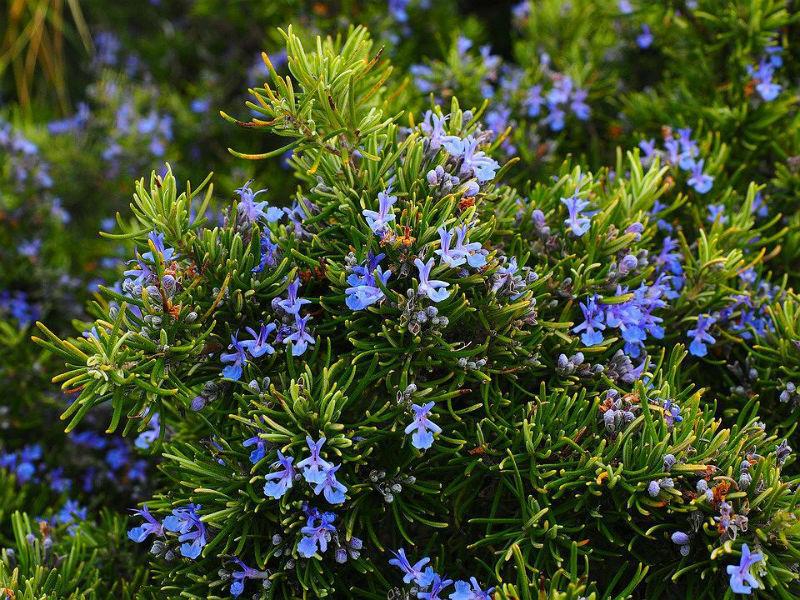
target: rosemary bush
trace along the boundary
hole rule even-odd
[[[455,2],[321,3],[276,2],[246,15],[214,0],[191,6],[84,7],[97,50],[77,84],[86,85],[73,115],[32,122],[12,106],[0,121],[0,374],[9,398],[0,404],[0,598],[421,598],[425,600],[797,597],[800,593],[797,447],[800,409],[800,312],[796,266],[800,258],[797,8],[792,1],[520,2],[498,28],[499,10]],[[161,17],[171,21],[152,35],[138,35]],[[197,30],[209,33],[195,49]]]

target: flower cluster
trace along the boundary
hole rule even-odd
[[[699,194],[706,194],[712,189],[714,177],[705,173],[705,159],[700,157],[700,149],[696,141],[692,139],[692,128],[677,129],[677,137],[672,129],[666,126],[662,130],[663,138],[663,148],[657,148],[655,139],[643,140],[639,142],[639,147],[642,153],[641,160],[644,165],[649,165],[653,160],[657,156],[673,168],[689,173],[686,183]]]

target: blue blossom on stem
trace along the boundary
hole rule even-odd
[[[252,179],[234,191],[240,196],[240,201],[237,208],[238,215],[243,222],[247,224],[254,224],[257,220],[262,219],[270,223],[278,221],[283,215],[283,211],[279,208],[275,207],[270,207],[266,201],[256,202],[255,199],[258,195],[267,191],[266,189],[259,190],[254,193],[250,186],[253,180]]]
[[[467,236],[467,225],[462,225],[456,229],[456,234],[457,238],[454,252],[459,253],[466,257],[467,263],[473,268],[480,268],[486,265],[486,255],[479,242],[469,242],[465,243]]]
[[[232,352],[222,354],[220,358],[223,363],[232,363],[222,369],[222,373],[223,377],[236,381],[240,380],[242,373],[243,365],[247,362],[246,345],[238,340],[236,334],[231,334],[231,343],[228,347]]]
[[[301,317],[296,313],[295,318],[294,331],[283,339],[284,343],[292,342],[292,356],[300,356],[305,352],[309,345],[315,343],[315,338],[306,331],[307,324],[312,316]]]
[[[428,109],[424,115],[423,120],[420,126],[423,132],[429,141],[429,146],[431,150],[438,150],[441,146],[446,135],[444,127],[448,116],[441,116]]]
[[[388,229],[390,223],[395,220],[395,216],[392,210],[393,206],[397,200],[396,196],[391,195],[391,188],[378,193],[379,208],[378,212],[366,209],[362,210],[362,214],[365,218],[369,227],[376,235],[383,236]]]
[[[462,161],[460,172],[461,176],[473,176],[481,183],[488,181],[494,178],[496,172],[500,167],[499,163],[485,154],[485,152],[477,150],[479,142],[474,136],[469,136],[458,141],[452,140],[445,144],[446,149],[455,156],[461,157]]]
[[[743,544],[741,551],[742,552],[739,565],[727,565],[726,570],[730,577],[730,588],[734,593],[747,594],[749,595],[753,589],[758,589],[761,587],[758,581],[750,572],[751,567],[764,559],[762,553],[751,553],[747,544]]]
[[[599,306],[600,297],[597,294],[587,299],[586,303],[580,303],[580,307],[585,321],[572,328],[574,333],[583,332],[580,337],[585,346],[592,346],[597,345],[603,342],[603,336],[602,331],[606,328],[603,309]]]
[[[448,231],[446,227],[442,226],[437,230],[440,236],[440,248],[434,251],[434,252],[440,256],[441,262],[452,268],[458,267],[466,262],[466,258],[462,253],[455,251],[451,251],[450,245],[453,239],[453,235],[451,231]]]
[[[190,504],[185,507],[174,509],[171,514],[164,519],[163,524],[165,530],[179,534],[178,541],[182,543],[180,547],[180,554],[187,558],[196,559],[206,544],[206,529],[197,512],[201,507],[200,505]]]
[[[305,440],[310,451],[310,456],[300,461],[296,465],[298,469],[303,469],[303,477],[308,483],[317,484],[321,482],[325,476],[325,471],[333,467],[333,465],[320,457],[320,452],[327,438],[322,437],[316,442],[308,435]]]
[[[704,194],[708,192],[713,187],[713,177],[703,173],[704,161],[705,160],[702,159],[695,161],[691,169],[691,176],[687,181],[688,185],[694,188],[697,193]]]
[[[419,273],[419,285],[417,291],[421,295],[425,295],[432,301],[437,303],[444,300],[449,297],[450,292],[445,289],[450,285],[444,281],[436,280],[429,280],[430,273],[436,263],[432,257],[425,264],[417,257],[414,262],[418,269]]]
[[[251,340],[245,340],[240,343],[250,354],[254,358],[258,358],[266,354],[273,354],[275,350],[268,342],[268,337],[276,328],[276,324],[271,323],[267,324],[261,324],[258,332],[248,326],[244,329],[254,338]]]
[[[379,264],[385,254],[374,255],[370,252],[364,265],[353,267],[347,281],[350,286],[345,291],[346,296],[345,303],[352,311],[361,310],[384,299],[385,295],[382,290],[377,284],[379,280],[385,287],[391,275],[391,271],[383,272]]]
[[[413,403],[411,407],[414,413],[414,421],[405,428],[406,435],[414,432],[412,436],[412,445],[418,449],[427,449],[431,447],[434,439],[434,435],[442,432],[441,428],[429,419],[431,411],[435,404],[434,402],[430,402],[421,406]]]
[[[230,588],[230,592],[233,597],[238,597],[244,590],[245,581],[248,579],[267,579],[270,575],[265,571],[261,571],[248,567],[244,562],[237,558],[233,558],[233,562],[239,566],[240,570],[233,571],[232,576],[233,581]]]
[[[297,547],[298,551],[303,558],[310,558],[315,555],[318,549],[322,554],[326,551],[328,542],[331,538],[331,533],[336,532],[336,528],[333,524],[337,515],[329,512],[320,513],[316,511],[309,516],[306,526],[301,529],[303,536]]]
[[[251,270],[254,273],[260,273],[267,267],[274,268],[277,264],[277,255],[278,245],[272,242],[271,234],[268,230],[261,234],[260,243],[260,252],[261,254],[259,264]]]
[[[344,504],[347,487],[336,479],[336,473],[342,465],[336,465],[328,468],[323,472],[323,476],[314,489],[314,493],[318,496],[321,492],[330,504]]]
[[[455,591],[449,595],[449,600],[492,600],[493,596],[494,588],[490,588],[484,591],[480,586],[476,578],[471,576],[469,582],[461,580],[455,582]]]
[[[725,213],[725,208],[724,204],[718,203],[720,204],[709,204],[707,207],[708,213],[709,213],[706,220],[711,223],[714,223],[718,221],[722,224],[727,223],[727,216],[723,213]]]
[[[429,586],[425,591],[419,591],[417,594],[417,598],[423,600],[444,600],[442,594],[446,588],[450,586],[453,582],[451,579],[444,579],[438,574],[434,573],[430,581]]]
[[[246,439],[243,443],[243,447],[247,448],[251,446],[256,446],[249,455],[249,459],[252,464],[254,464],[258,462],[266,456],[266,441],[258,435],[256,435]]]
[[[264,492],[267,497],[278,499],[284,495],[292,485],[296,472],[293,464],[294,458],[290,456],[284,456],[279,449],[277,452],[278,461],[271,466],[276,467],[280,467],[278,471],[270,473],[265,477],[266,481],[264,488]]]
[[[143,518],[144,522],[142,525],[134,527],[127,532],[128,538],[137,543],[142,543],[148,536],[153,535],[163,538],[164,532],[163,525],[156,519],[152,515],[144,504],[141,510],[133,510],[134,514]]]
[[[417,582],[423,574],[423,568],[430,562],[430,558],[424,557],[413,565],[411,565],[402,547],[396,551],[392,551],[392,555],[396,556],[388,561],[389,564],[398,568],[404,573],[403,580],[407,585],[413,581]]]
[[[591,222],[591,214],[581,214],[589,205],[589,201],[581,199],[577,194],[567,198],[561,198],[561,202],[567,207],[568,213],[568,217],[564,222],[571,230],[572,234],[577,237],[581,237],[589,230]]]
[[[717,321],[716,317],[707,314],[699,316],[695,328],[688,330],[687,334],[692,340],[689,349],[692,355],[698,357],[703,357],[707,355],[707,350],[706,343],[711,344],[715,343],[716,339],[708,333],[708,329]]]
[[[293,282],[290,283],[287,289],[287,298],[279,300],[276,304],[289,314],[298,315],[303,305],[311,303],[310,301],[302,298],[298,298],[297,293],[300,286],[300,279],[296,277]]]
[[[642,49],[647,49],[652,45],[653,41],[653,36],[651,30],[647,24],[642,24],[641,32],[637,35],[636,42],[638,47]]]

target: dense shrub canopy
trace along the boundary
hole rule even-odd
[[[161,74],[162,64],[124,63],[116,37],[102,39],[84,109],[43,129],[18,118],[1,123],[3,239],[0,307],[3,373],[19,397],[8,404],[0,460],[3,554],[0,587],[8,597],[152,597],[576,598],[733,598],[739,593],[792,599],[800,593],[795,420],[800,406],[800,343],[796,265],[799,259],[798,158],[796,13],[784,2],[642,4],[544,1],[515,6],[505,57],[463,35],[443,39],[440,54],[425,48],[425,30],[454,18],[444,7],[404,1],[361,13],[377,34],[350,24],[337,35],[313,37],[338,26],[328,11],[278,30],[242,108],[229,88],[214,96],[215,61],[209,59],[200,97]],[[72,223],[70,210],[123,187],[131,174],[166,158],[169,162],[135,183],[129,208],[112,201]],[[65,148],[81,156],[96,185],[60,182],[71,163],[59,156]],[[225,8],[211,4],[184,18],[184,33]],[[105,240],[83,244],[82,230],[100,225]],[[51,425],[55,412],[65,421],[66,439]],[[213,148],[221,139],[234,145],[228,158]],[[477,17],[466,28],[483,36]],[[87,283],[94,293],[81,311]]]

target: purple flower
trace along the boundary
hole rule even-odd
[[[292,342],[292,356],[300,356],[305,352],[309,344],[315,344],[315,338],[306,331],[307,322],[311,319],[311,316],[301,317],[296,313],[295,320],[294,329],[290,335],[286,336],[283,340],[284,343]]]
[[[750,66],[748,68],[748,72],[755,83],[756,90],[764,101],[770,102],[776,99],[782,90],[782,86],[772,81],[775,67],[772,63],[766,60],[762,59],[757,68]]]
[[[442,301],[449,297],[450,293],[446,289],[450,284],[439,280],[429,280],[430,273],[435,263],[433,257],[424,263],[417,257],[414,262],[418,269],[420,282],[418,286],[417,293],[421,295],[425,295],[432,301],[437,303]]]
[[[380,281],[385,287],[391,275],[391,271],[383,272],[379,263],[385,255],[381,254],[376,256],[370,253],[364,264],[353,268],[351,273],[346,280],[350,286],[345,291],[346,296],[345,303],[353,311],[361,310],[384,299],[385,295],[376,282]]]
[[[266,354],[274,354],[274,349],[267,341],[268,337],[276,328],[276,324],[270,323],[261,325],[258,333],[248,326],[244,329],[254,338],[250,340],[241,341],[241,344],[250,354],[254,358],[258,358]]]
[[[707,350],[706,343],[714,344],[716,339],[709,334],[708,329],[717,321],[716,317],[707,314],[698,316],[695,328],[688,330],[687,334],[692,340],[690,347],[690,353],[697,357],[703,357],[707,355]]]
[[[464,243],[467,237],[467,225],[462,225],[456,229],[456,234],[457,238],[454,252],[459,253],[466,257],[468,265],[473,268],[480,268],[486,265],[486,255],[479,242],[470,242]]]
[[[723,213],[725,212],[725,208],[724,204],[709,204],[707,208],[708,212],[707,221],[711,223],[714,223],[718,221],[722,224],[727,223],[727,216]]]
[[[342,504],[345,500],[345,494],[347,487],[336,479],[335,474],[342,465],[329,466],[324,472],[323,476],[314,488],[314,493],[318,495],[322,493],[327,501],[331,504]]]
[[[590,107],[585,101],[588,95],[587,91],[577,87],[572,94],[572,97],[570,103],[570,108],[577,118],[582,121],[588,120],[590,116]]]
[[[642,49],[647,49],[652,45],[653,41],[653,36],[651,30],[647,24],[643,24],[640,32],[636,39],[637,46]]]
[[[440,256],[442,263],[447,265],[452,268],[458,267],[466,262],[466,258],[462,253],[451,251],[450,247],[453,236],[452,232],[447,230],[446,227],[442,226],[438,230],[440,237],[440,249],[433,251]]]
[[[727,565],[726,570],[730,577],[730,588],[735,593],[750,594],[753,589],[758,589],[761,587],[758,581],[750,572],[751,567],[757,563],[763,560],[762,554],[758,553],[751,554],[750,550],[747,544],[743,544],[741,551],[742,552],[739,565]]]
[[[243,365],[247,362],[246,346],[244,342],[240,342],[235,334],[231,334],[231,343],[228,347],[232,352],[222,354],[220,358],[223,363],[232,363],[222,369],[222,373],[223,377],[236,381],[241,378]]]
[[[406,434],[414,432],[412,436],[412,445],[418,449],[427,449],[431,447],[434,439],[434,434],[441,433],[442,429],[428,418],[435,403],[431,401],[421,406],[413,403],[411,407],[414,413],[414,420],[405,429]]]
[[[392,189],[388,189],[378,193],[379,208],[378,212],[366,209],[361,212],[365,218],[369,227],[376,235],[383,236],[389,228],[389,224],[395,220],[395,216],[392,210],[393,206],[397,200],[396,196],[390,195]]]
[[[148,536],[153,535],[163,538],[164,532],[163,525],[156,519],[152,515],[145,504],[141,510],[133,510],[134,514],[143,518],[145,522],[141,525],[133,528],[127,532],[128,538],[137,543],[142,543]]]
[[[589,201],[579,198],[576,194],[567,198],[561,198],[561,202],[567,207],[568,213],[568,218],[564,220],[564,224],[570,227],[572,234],[577,237],[581,237],[589,230],[591,222],[590,214],[582,215],[581,212],[589,206]]]
[[[430,562],[430,558],[424,557],[413,565],[411,565],[405,554],[404,548],[400,548],[396,552],[392,551],[395,558],[388,560],[389,564],[402,570],[404,574],[403,578],[403,582],[407,584],[413,581],[417,582],[423,575],[423,567]]]
[[[445,588],[451,585],[453,581],[449,579],[445,580],[438,574],[434,574],[430,581],[428,589],[424,591],[419,591],[417,594],[417,598],[423,600],[443,600],[442,594]]]
[[[171,514],[164,519],[163,526],[167,531],[179,533],[178,541],[182,543],[180,547],[181,555],[187,558],[196,559],[206,544],[206,529],[197,512],[201,507],[200,505],[190,504],[184,507],[174,509]]]
[[[638,145],[643,154],[641,161],[643,165],[648,165],[656,154],[657,152],[655,146],[655,140],[651,138],[652,139],[646,140],[641,140]]]
[[[300,461],[297,465],[297,469],[303,469],[303,476],[308,483],[317,484],[321,482],[325,476],[325,471],[333,467],[333,465],[320,457],[320,451],[326,440],[323,436],[316,442],[308,435],[305,440],[310,451],[310,456]]]
[[[301,532],[304,536],[299,543],[297,549],[301,556],[305,558],[311,558],[318,550],[323,553],[327,550],[327,544],[331,537],[331,533],[336,531],[336,527],[332,524],[336,517],[333,513],[328,512],[320,514],[315,511],[308,519],[306,526],[301,529]]]
[[[449,140],[444,143],[445,147],[452,155],[462,157],[462,162],[460,173],[463,176],[473,176],[481,183],[488,181],[494,178],[496,172],[500,165],[493,159],[489,157],[482,151],[477,150],[479,142],[476,138],[469,136],[461,140],[455,139]]]
[[[480,586],[475,577],[471,577],[469,582],[460,580],[455,582],[455,591],[449,595],[449,600],[492,600],[493,596],[494,588],[490,588],[484,591]]]
[[[299,278],[295,278],[293,282],[288,285],[287,292],[287,298],[278,301],[277,304],[279,306],[288,314],[298,315],[301,309],[304,304],[310,304],[309,300],[298,298],[297,294],[300,284]]]
[[[272,242],[270,231],[262,233],[260,240],[260,257],[259,264],[251,270],[254,273],[260,273],[267,267],[271,268],[277,266],[277,255],[278,245]]]
[[[250,452],[249,459],[253,465],[258,462],[266,456],[266,441],[258,435],[256,435],[246,439],[243,443],[243,447],[247,448],[254,445],[256,447]]]
[[[284,456],[279,449],[277,452],[278,460],[271,466],[276,467],[280,467],[279,471],[272,472],[265,477],[266,483],[264,487],[265,496],[277,499],[281,498],[291,487],[296,472],[292,464],[295,458],[289,456]]]
[[[580,307],[585,321],[574,327],[572,331],[576,333],[582,332],[581,339],[585,346],[593,346],[603,343],[603,334],[601,333],[606,327],[604,320],[604,313],[602,307],[599,305],[600,297],[596,294],[588,299],[586,303],[580,303]]]
[[[240,196],[240,200],[237,210],[240,219],[246,224],[254,224],[258,219],[263,219],[270,223],[278,221],[282,217],[283,212],[280,208],[274,207],[270,207],[266,201],[256,202],[255,199],[258,195],[267,191],[266,189],[259,190],[254,193],[250,185],[253,180],[251,179],[235,191]]]
[[[263,580],[269,577],[268,571],[260,571],[249,567],[238,558],[234,558],[233,561],[239,566],[241,570],[233,571],[232,576],[233,581],[230,588],[231,595],[234,597],[238,597],[243,592],[246,579],[259,579]]]
[[[529,90],[525,102],[525,106],[527,109],[528,116],[532,118],[538,116],[541,111],[541,107],[544,105],[545,101],[542,95],[542,85],[534,85]]]
[[[688,185],[694,188],[697,193],[704,194],[708,192],[713,187],[713,177],[703,173],[704,160],[700,158],[691,168],[691,176],[687,181]]]
[[[439,115],[428,109],[425,114],[422,122],[420,126],[423,132],[429,140],[429,145],[431,150],[437,150],[441,147],[446,136],[444,126],[448,117]]]

